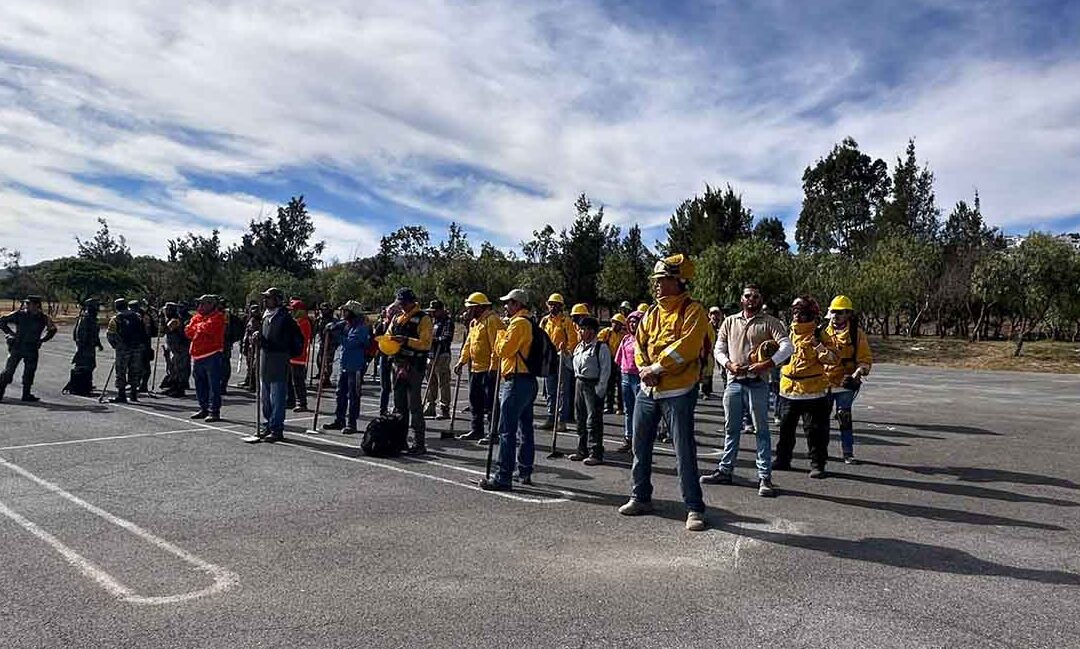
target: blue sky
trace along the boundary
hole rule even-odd
[[[331,256],[342,260],[374,251],[380,235],[403,224],[425,224],[439,237],[451,219],[463,223],[472,238],[511,247],[548,222],[560,228],[572,219],[574,197],[586,191],[618,225],[640,224],[654,241],[676,205],[708,184],[732,184],[758,216],[781,216],[791,230],[800,206],[802,170],[849,134],[868,152],[892,162],[911,137],[937,177],[937,199],[944,212],[979,189],[988,221],[1010,232],[1080,230],[1080,2],[910,0],[902,2],[726,2],[573,1],[532,3],[434,0],[411,2],[325,0],[321,2],[218,2],[2,3],[0,14],[0,246],[21,249],[28,261],[73,253],[75,236],[88,236],[101,216],[140,253],[163,254],[168,238],[218,227],[226,241],[238,240],[248,221],[303,192]]]

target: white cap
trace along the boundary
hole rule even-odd
[[[522,304],[526,304],[528,300],[527,293],[522,289],[513,289],[508,294],[501,297],[500,300],[504,302],[512,300]]]

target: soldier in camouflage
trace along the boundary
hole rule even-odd
[[[20,361],[23,365],[22,384],[22,401],[27,402],[40,401],[31,392],[38,363],[40,346],[55,336],[57,329],[50,317],[42,311],[42,298],[35,295],[26,296],[24,308],[0,317],[0,329],[6,336],[8,355],[4,369],[0,376],[0,401],[8,385],[13,381],[15,372]],[[10,326],[15,326],[14,332]]]

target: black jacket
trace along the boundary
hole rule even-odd
[[[268,382],[279,382],[287,380],[289,373],[289,359],[293,356],[291,349],[293,340],[299,336],[302,340],[303,335],[295,319],[283,308],[279,308],[272,317],[263,317],[261,334],[260,349],[261,377]]]

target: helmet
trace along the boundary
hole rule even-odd
[[[289,304],[289,310],[306,310],[306,307],[303,301],[299,299],[292,299]]]
[[[391,339],[389,335],[382,335],[375,338],[379,349],[384,355],[389,356],[397,355],[401,348],[401,344]]]
[[[834,312],[837,311],[853,311],[854,307],[853,302],[847,296],[841,295],[837,295],[832,301],[829,306],[829,310]]]
[[[548,304],[555,303],[561,304],[565,304],[564,299],[562,295],[558,293],[554,293],[549,296],[547,302]]]
[[[632,306],[629,302],[629,301],[624,300],[619,306],[620,309],[623,309],[632,310]]]
[[[640,314],[644,314],[644,312],[648,310],[649,306],[647,303],[640,303],[635,310],[636,311],[642,313]]]
[[[624,325],[626,324],[626,317],[621,314],[622,313],[617,313],[611,317],[611,323],[618,323]]]
[[[688,256],[681,254],[675,254],[657,261],[650,276],[652,279],[656,279],[666,277],[673,277],[684,281],[688,281],[693,279],[695,272],[695,266]]]
[[[465,306],[469,307],[474,306],[488,306],[492,304],[484,293],[480,292],[474,292],[468,296],[468,297],[465,301]]]
[[[576,303],[572,308],[570,314],[572,316],[589,316],[590,314],[588,307],[585,303]]]
[[[763,341],[751,354],[750,357],[752,363],[763,362],[773,356],[779,349],[779,343],[772,339]]]

